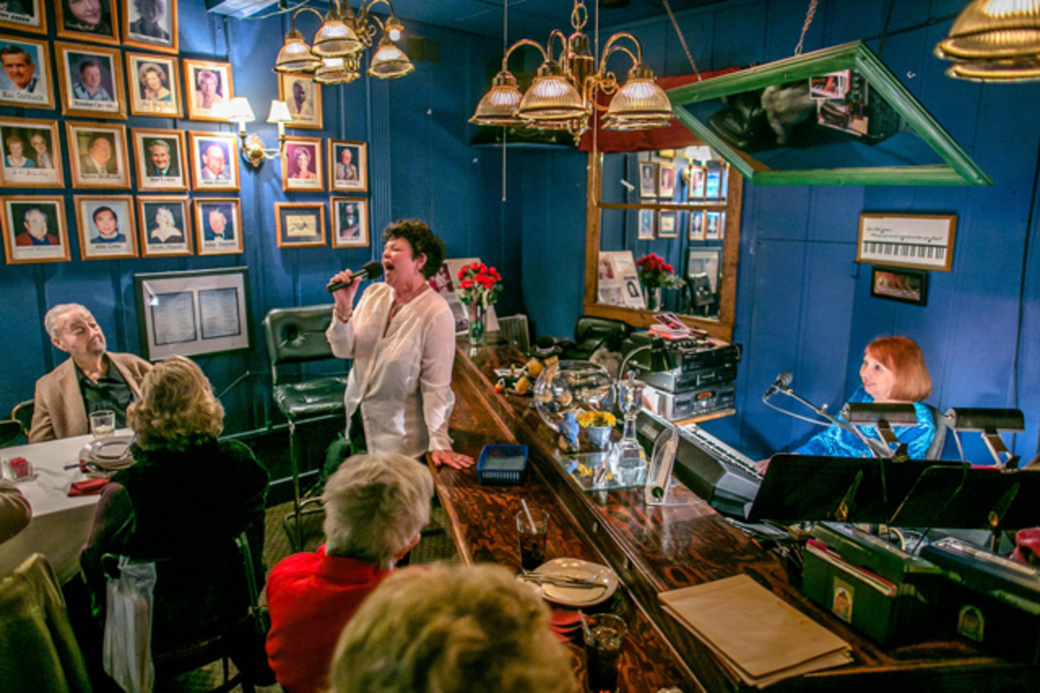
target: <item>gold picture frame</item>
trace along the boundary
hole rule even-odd
[[[61,87],[61,97],[62,113],[67,116],[114,119],[126,120],[127,116],[127,104],[125,95],[122,62],[119,50],[97,46],[55,42],[59,80]],[[94,83],[92,88],[88,79]]]
[[[328,150],[329,164],[328,168],[329,186],[331,191],[359,192],[363,193],[368,192],[367,149],[367,142],[328,139]],[[344,162],[344,152],[351,154],[348,159]]]
[[[23,12],[17,12],[7,8],[0,9],[0,28],[9,28],[29,32],[47,34],[47,15],[44,0],[21,0]],[[29,11],[24,11],[26,5],[30,7]]]
[[[133,198],[129,195],[75,195],[73,198],[76,216],[80,250],[80,259],[84,261],[134,258],[138,257],[137,246],[137,228]]]
[[[180,130],[132,128],[131,135],[135,155],[137,188],[143,191],[179,192],[188,190],[189,174],[186,168],[189,163],[186,154],[185,133]]]
[[[281,160],[282,166],[282,188],[286,191],[325,191],[324,183],[321,138],[298,137],[286,138]]]
[[[957,214],[914,214],[862,213],[860,219],[856,261],[860,263],[877,264],[895,267],[950,272],[952,267],[957,221]]]
[[[298,129],[323,129],[322,96],[322,86],[317,83],[312,75],[297,73],[282,73],[278,75],[279,91],[279,99],[286,102],[293,121],[286,126]]]
[[[7,264],[24,264],[50,262],[64,262],[70,260],[68,233],[65,216],[65,198],[61,196],[10,196],[0,197],[3,219],[3,239]],[[34,237],[40,240],[47,239],[46,243],[33,242]],[[34,210],[42,216],[34,214],[30,222],[29,216]]]
[[[240,254],[244,252],[241,215],[241,204],[239,198],[195,198],[194,203],[194,214],[197,254],[201,256],[211,255]],[[222,220],[213,216],[218,211]]]
[[[68,150],[68,157],[72,174],[72,184],[74,188],[130,189],[130,183],[126,135],[126,127],[120,124],[96,123],[65,121]],[[103,138],[109,145],[106,158],[104,149],[99,143]]]
[[[0,36],[0,51],[13,46],[21,50],[21,57],[15,52],[0,59],[4,64],[4,70],[0,71],[0,104],[18,107],[28,108],[55,109],[55,89],[51,80],[51,53],[47,42],[22,37]],[[20,88],[11,77],[14,73],[25,85]]]
[[[179,51],[177,0],[162,0],[165,5],[163,9],[162,20],[148,21],[139,15],[134,0],[119,0],[123,3],[122,10],[122,28],[123,44],[176,55]]]
[[[140,196],[136,197],[138,214],[141,256],[145,258],[162,257],[189,256],[193,254],[193,245],[192,216],[189,196]]]
[[[240,191],[240,171],[238,151],[238,137],[233,133],[207,132],[193,132],[188,132],[192,185],[193,190],[220,191]]]
[[[0,144],[2,148],[3,160],[0,169],[0,186],[16,188],[64,188],[63,159],[57,122],[44,120],[8,117],[0,117]],[[22,143],[22,157],[32,162],[32,167],[12,165],[12,144],[8,139],[12,137],[18,138]]]
[[[180,93],[182,79],[177,58],[148,54],[126,52],[127,88],[131,115],[158,117],[183,118],[183,111]]]
[[[233,89],[230,63],[198,60],[183,59],[185,91],[184,95],[187,117],[192,120],[226,123],[225,119],[214,113],[215,109],[222,104],[230,102],[233,97]]]
[[[362,198],[339,197],[332,197],[330,201],[333,222],[332,233],[332,248],[368,247],[370,243],[368,199]]]
[[[276,227],[277,231],[276,239],[278,248],[321,247],[326,247],[325,205],[321,203],[299,203],[275,202]]]
[[[119,45],[118,28],[118,0],[98,0],[96,8],[84,3],[80,3],[89,14],[81,17],[70,6],[69,0],[53,0],[56,16],[56,32],[58,36],[96,43]]]

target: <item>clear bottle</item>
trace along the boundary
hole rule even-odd
[[[630,371],[618,385],[619,397],[618,407],[624,418],[623,437],[611,447],[610,466],[616,479],[625,485],[645,483],[646,474],[646,455],[636,436],[636,418],[642,406],[644,385],[634,379],[634,373]]]

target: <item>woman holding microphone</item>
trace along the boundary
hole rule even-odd
[[[418,459],[428,452],[436,465],[463,468],[474,464],[469,456],[453,453],[447,427],[454,403],[451,381],[455,347],[454,319],[448,303],[428,286],[428,279],[439,270],[444,258],[444,244],[424,222],[414,219],[395,222],[384,230],[383,268],[386,282],[370,285],[355,308],[353,304],[360,281],[353,281],[350,269],[334,275],[329,282],[349,284],[333,292],[335,302],[333,319],[326,335],[336,357],[354,359],[345,394],[348,439],[356,454],[361,434],[369,453],[394,452]]]

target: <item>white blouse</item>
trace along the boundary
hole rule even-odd
[[[345,394],[347,437],[350,433],[351,416],[359,406],[369,452],[395,452],[417,459],[428,451],[452,449],[447,425],[455,402],[451,382],[455,350],[454,318],[447,301],[435,291],[426,290],[402,307],[383,334],[393,302],[394,290],[384,282],[368,286],[348,321],[344,323],[334,316],[326,336],[336,357],[354,359]]]

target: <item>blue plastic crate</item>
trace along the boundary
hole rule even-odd
[[[477,463],[478,481],[482,484],[491,484],[506,485],[522,483],[527,465],[528,447],[523,445],[485,445]]]

